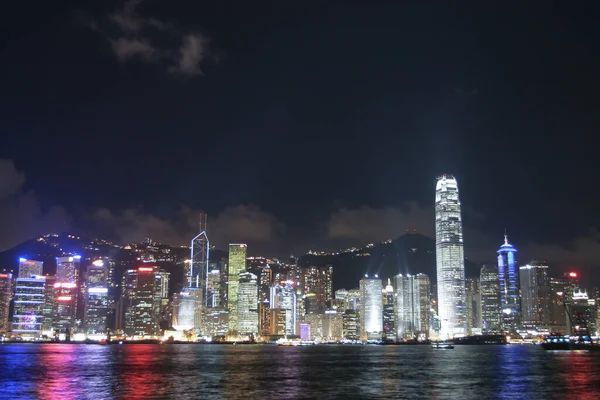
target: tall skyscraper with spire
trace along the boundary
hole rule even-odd
[[[518,269],[516,265],[516,257],[517,249],[508,242],[506,232],[504,238],[504,243],[497,252],[498,271],[499,281],[502,324],[504,332],[510,332],[515,330],[518,324],[520,305]]]
[[[462,336],[466,335],[466,314],[465,275],[461,209],[456,178],[451,175],[443,175],[437,179],[435,199],[436,251],[437,283],[438,289],[438,313],[441,325],[440,330],[440,335],[443,339]]]
[[[188,288],[199,290],[202,298],[204,305],[208,305],[208,293],[207,282],[209,259],[209,240],[206,233],[207,227],[207,216],[204,212],[200,214],[199,234],[192,239],[191,246],[191,262],[187,277],[188,281]]]

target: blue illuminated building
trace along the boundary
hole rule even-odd
[[[512,332],[516,330],[519,319],[520,302],[518,281],[519,282],[518,269],[516,265],[516,257],[517,249],[507,241],[506,234],[504,243],[497,252],[498,258],[498,271],[500,295],[501,312],[502,318],[502,327],[505,332]]]

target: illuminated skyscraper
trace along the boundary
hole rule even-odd
[[[316,309],[315,312],[323,312],[326,308],[327,302],[333,299],[333,288],[332,284],[333,280],[333,266],[331,265],[321,267],[313,266],[301,269],[301,283],[303,295],[315,294],[314,300]]]
[[[23,338],[39,338],[42,332],[44,300],[45,278],[42,276],[24,278],[20,277],[16,279],[12,332]]]
[[[386,340],[395,340],[396,338],[395,320],[396,320],[394,311],[395,309],[395,302],[394,289],[392,285],[390,280],[388,278],[388,283],[384,290],[383,295],[383,316],[384,332]],[[339,291],[336,291],[336,298]]]
[[[173,294],[173,313],[172,326],[179,331],[188,331],[194,329],[195,323],[196,295],[195,295],[196,291],[181,291],[183,292]]]
[[[529,328],[548,327],[552,324],[551,319],[552,309],[550,279],[548,275],[548,266],[544,263],[536,261],[532,261],[526,265],[521,266],[519,270],[521,301],[521,322],[524,327]]]
[[[4,270],[5,271],[0,271],[0,333],[8,332],[9,328],[9,309],[11,297],[12,289],[12,274]]]
[[[108,304],[109,264],[103,260],[97,260],[88,265],[86,276],[86,291],[84,321],[84,330],[87,335],[104,335],[106,332],[106,324],[108,308]]]
[[[515,331],[519,322],[520,303],[519,294],[519,284],[518,269],[516,263],[516,248],[508,243],[506,234],[504,243],[497,252],[499,284],[503,331],[508,332]]]
[[[271,289],[269,302],[272,310],[273,309],[281,310],[285,315],[285,335],[297,335],[296,327],[298,318],[297,315],[297,301],[296,292],[293,281],[287,281],[282,285],[274,285]]]
[[[480,286],[481,308],[481,327],[483,333],[497,333],[501,331],[500,293],[499,288],[498,270],[495,266],[489,265],[483,265],[480,271]]]
[[[57,282],[70,283],[78,284],[80,262],[81,256],[77,255],[73,256],[57,257],[56,259],[57,267],[56,274],[56,278]]]
[[[227,298],[229,315],[229,331],[232,333],[238,333],[238,300],[239,278],[241,273],[246,271],[246,262],[247,246],[244,244],[229,244],[229,251],[228,274],[228,294]]]
[[[410,275],[400,275],[394,277],[396,292],[396,322],[398,339],[410,340],[415,339],[419,339],[423,340],[428,337],[430,328],[430,285],[429,278],[426,274]]]
[[[258,285],[257,276],[249,272],[243,272],[239,275],[238,298],[238,331],[240,334],[255,335],[258,333]]]
[[[191,262],[188,274],[188,287],[200,290],[204,299],[203,304],[208,305],[208,297],[209,297],[207,284],[208,284],[207,278],[209,271],[209,242],[206,231],[207,225],[207,215],[201,212],[200,219],[200,233],[192,239],[191,246]]]
[[[39,261],[32,260],[28,260],[24,258],[19,258],[19,269],[18,278],[30,278],[33,276],[42,276],[43,266],[43,262]]]
[[[360,310],[360,327],[362,340],[381,340],[383,332],[383,312],[382,289],[382,280],[375,275],[374,279],[367,276],[360,280],[360,293],[361,297]]]
[[[55,334],[64,335],[67,340],[69,340],[74,331],[76,324],[76,316],[78,292],[76,283],[72,282],[55,282],[54,285],[53,323],[53,329]]]
[[[160,331],[159,325],[163,306],[163,300],[168,294],[168,273],[161,271],[158,267],[145,265],[133,270],[126,271],[122,282],[123,294],[124,318],[124,329],[127,336],[139,337],[153,337],[159,335]]]
[[[260,279],[258,300],[259,302],[259,321],[261,334],[266,335],[270,333],[271,321],[270,323],[271,311],[271,305],[270,301],[271,297],[271,288],[273,281],[273,270],[267,265],[261,270]]]
[[[435,200],[436,230],[436,254],[438,297],[438,313],[441,323],[440,337],[445,338],[457,337],[466,335],[466,315],[465,276],[461,211],[457,181],[452,175],[443,175],[437,179]]]

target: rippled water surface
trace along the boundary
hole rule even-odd
[[[453,350],[433,350],[427,346],[336,346],[282,347],[266,345],[120,345],[6,344],[0,346],[0,398],[23,399],[33,398],[54,399],[103,399],[116,398],[139,399],[203,399],[354,398],[371,398],[508,399],[512,398],[549,399],[559,398],[600,399],[600,354],[581,352],[547,352],[536,346],[458,346]]]

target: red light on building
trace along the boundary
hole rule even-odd
[[[569,275],[569,277],[573,278],[577,278],[577,276],[578,276],[576,272],[570,272]]]
[[[138,270],[140,272],[149,272],[153,271],[153,268],[143,267],[139,267]]]

